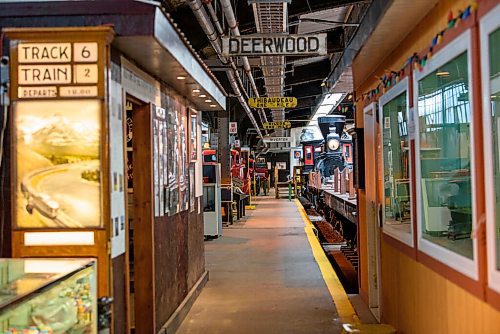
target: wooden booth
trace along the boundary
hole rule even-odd
[[[123,129],[115,124],[108,110],[107,74],[110,63],[110,44],[115,33],[111,27],[95,27],[91,28],[25,28],[4,30],[10,42],[10,53],[11,144],[12,248],[12,257],[95,257],[98,263],[98,296],[112,296],[114,258],[126,252],[125,231],[125,201],[124,184],[125,176],[122,143],[112,141]],[[117,159],[111,159],[117,151],[122,150]]]

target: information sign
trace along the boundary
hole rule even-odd
[[[287,121],[280,121],[276,122],[267,122],[263,123],[264,129],[286,129],[291,128],[291,122]]]
[[[18,81],[17,98],[20,99],[92,97],[98,97],[99,71],[99,48],[97,42],[78,42],[72,43],[68,42],[52,43],[26,43],[22,42],[17,45],[17,75]]]
[[[229,122],[229,134],[236,134],[238,133],[237,128],[237,122]]]
[[[260,108],[279,109],[297,107],[297,98],[293,97],[261,97],[259,98],[249,98],[248,103],[251,107],[256,108]]]
[[[263,139],[265,143],[270,143],[287,142],[291,142],[291,137],[273,137],[265,136]]]
[[[260,34],[240,36],[222,37],[222,43],[223,55],[228,56],[239,56],[244,55],[248,56],[279,55],[327,55],[327,33],[319,34],[295,35],[277,34]]]

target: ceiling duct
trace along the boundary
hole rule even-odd
[[[251,1],[253,9],[257,33],[262,34],[284,34],[288,33],[288,1],[268,1]],[[261,61],[267,97],[275,97],[284,96],[285,76],[285,67],[286,65],[284,56],[262,56]],[[276,109],[272,111],[272,121],[285,121],[285,116],[284,109]],[[283,130],[279,130],[274,133],[278,136],[283,136]]]
[[[233,69],[233,71],[228,71],[227,74],[230,84],[236,97],[247,114],[250,120],[255,127],[259,136],[263,138],[262,134],[253,114],[243,96],[238,84],[239,82],[241,85],[241,78],[239,78],[239,73],[233,61],[222,56],[221,43],[218,32],[215,29],[207,13],[200,0],[189,0],[188,3],[200,25],[223,63],[229,63]]]

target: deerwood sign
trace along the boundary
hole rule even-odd
[[[258,56],[269,55],[327,55],[327,34],[323,33],[321,34],[299,35],[268,34],[227,37],[222,37],[222,43],[223,55],[227,56],[248,55]]]

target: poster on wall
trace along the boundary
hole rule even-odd
[[[126,114],[125,128],[127,160],[127,166],[126,170],[127,176],[126,178],[127,182],[127,188],[131,190],[133,189],[133,128],[132,113],[134,108],[132,102],[127,99],[125,108]]]
[[[110,100],[109,107],[110,111],[109,124],[109,128],[110,180],[113,180],[110,184],[110,210],[112,226],[111,249],[111,257],[114,258],[125,253],[125,193],[124,160],[123,145],[124,141],[123,120],[122,90],[120,84],[115,81],[111,81],[110,86]]]
[[[179,179],[180,199],[179,212],[183,211],[188,210],[189,206],[189,168],[188,145],[188,110],[179,100],[180,120],[181,120],[180,124],[179,139],[180,149],[180,153],[178,157],[179,161],[178,165],[179,167]]]
[[[189,202],[190,212],[194,212],[195,210],[195,166],[196,165],[192,164],[189,167]]]
[[[179,128],[179,115],[176,103],[172,97],[168,96],[167,99],[167,122],[168,120],[167,129],[169,146],[167,163],[168,179],[169,215],[174,215],[178,212],[179,196],[179,184],[178,175],[179,173],[178,160],[180,153],[178,136]]]
[[[155,213],[159,216],[164,216],[166,212],[165,207],[166,207],[165,184],[165,175],[167,172],[167,161],[165,155],[168,149],[167,147],[166,130],[166,110],[160,107],[154,107],[154,139],[153,143],[155,147],[153,151],[157,152],[154,163],[155,189],[155,203],[158,203],[158,207],[155,207]]]
[[[286,170],[286,162],[276,162],[276,166],[278,170]]]
[[[160,186],[159,182],[160,178],[159,171],[160,173],[159,166],[160,166],[159,161],[159,121],[157,117],[154,117],[153,120],[153,175],[154,197],[154,216],[156,217],[160,216]]]
[[[85,228],[102,226],[100,213],[101,207],[100,187],[101,177],[100,151],[101,117],[101,109],[99,100],[53,100],[51,101],[22,101],[15,104],[14,128],[16,129],[16,189],[17,197],[16,220],[18,228]]]
[[[296,160],[300,160],[302,157],[302,150],[294,150],[293,153],[293,158]]]
[[[190,151],[190,160],[191,162],[195,162],[197,161],[198,153],[198,134],[197,136],[198,128],[198,117],[197,112],[191,109],[190,110],[189,115],[189,119],[190,139],[189,137],[190,148],[189,153]]]
[[[162,215],[166,214],[168,215],[169,210],[167,190],[168,180],[168,149],[167,127],[166,110],[163,108],[157,108],[158,113],[157,114],[160,120],[159,134],[160,136],[159,141],[160,139],[160,162],[161,166],[160,179],[160,195],[162,199],[161,207]]]

